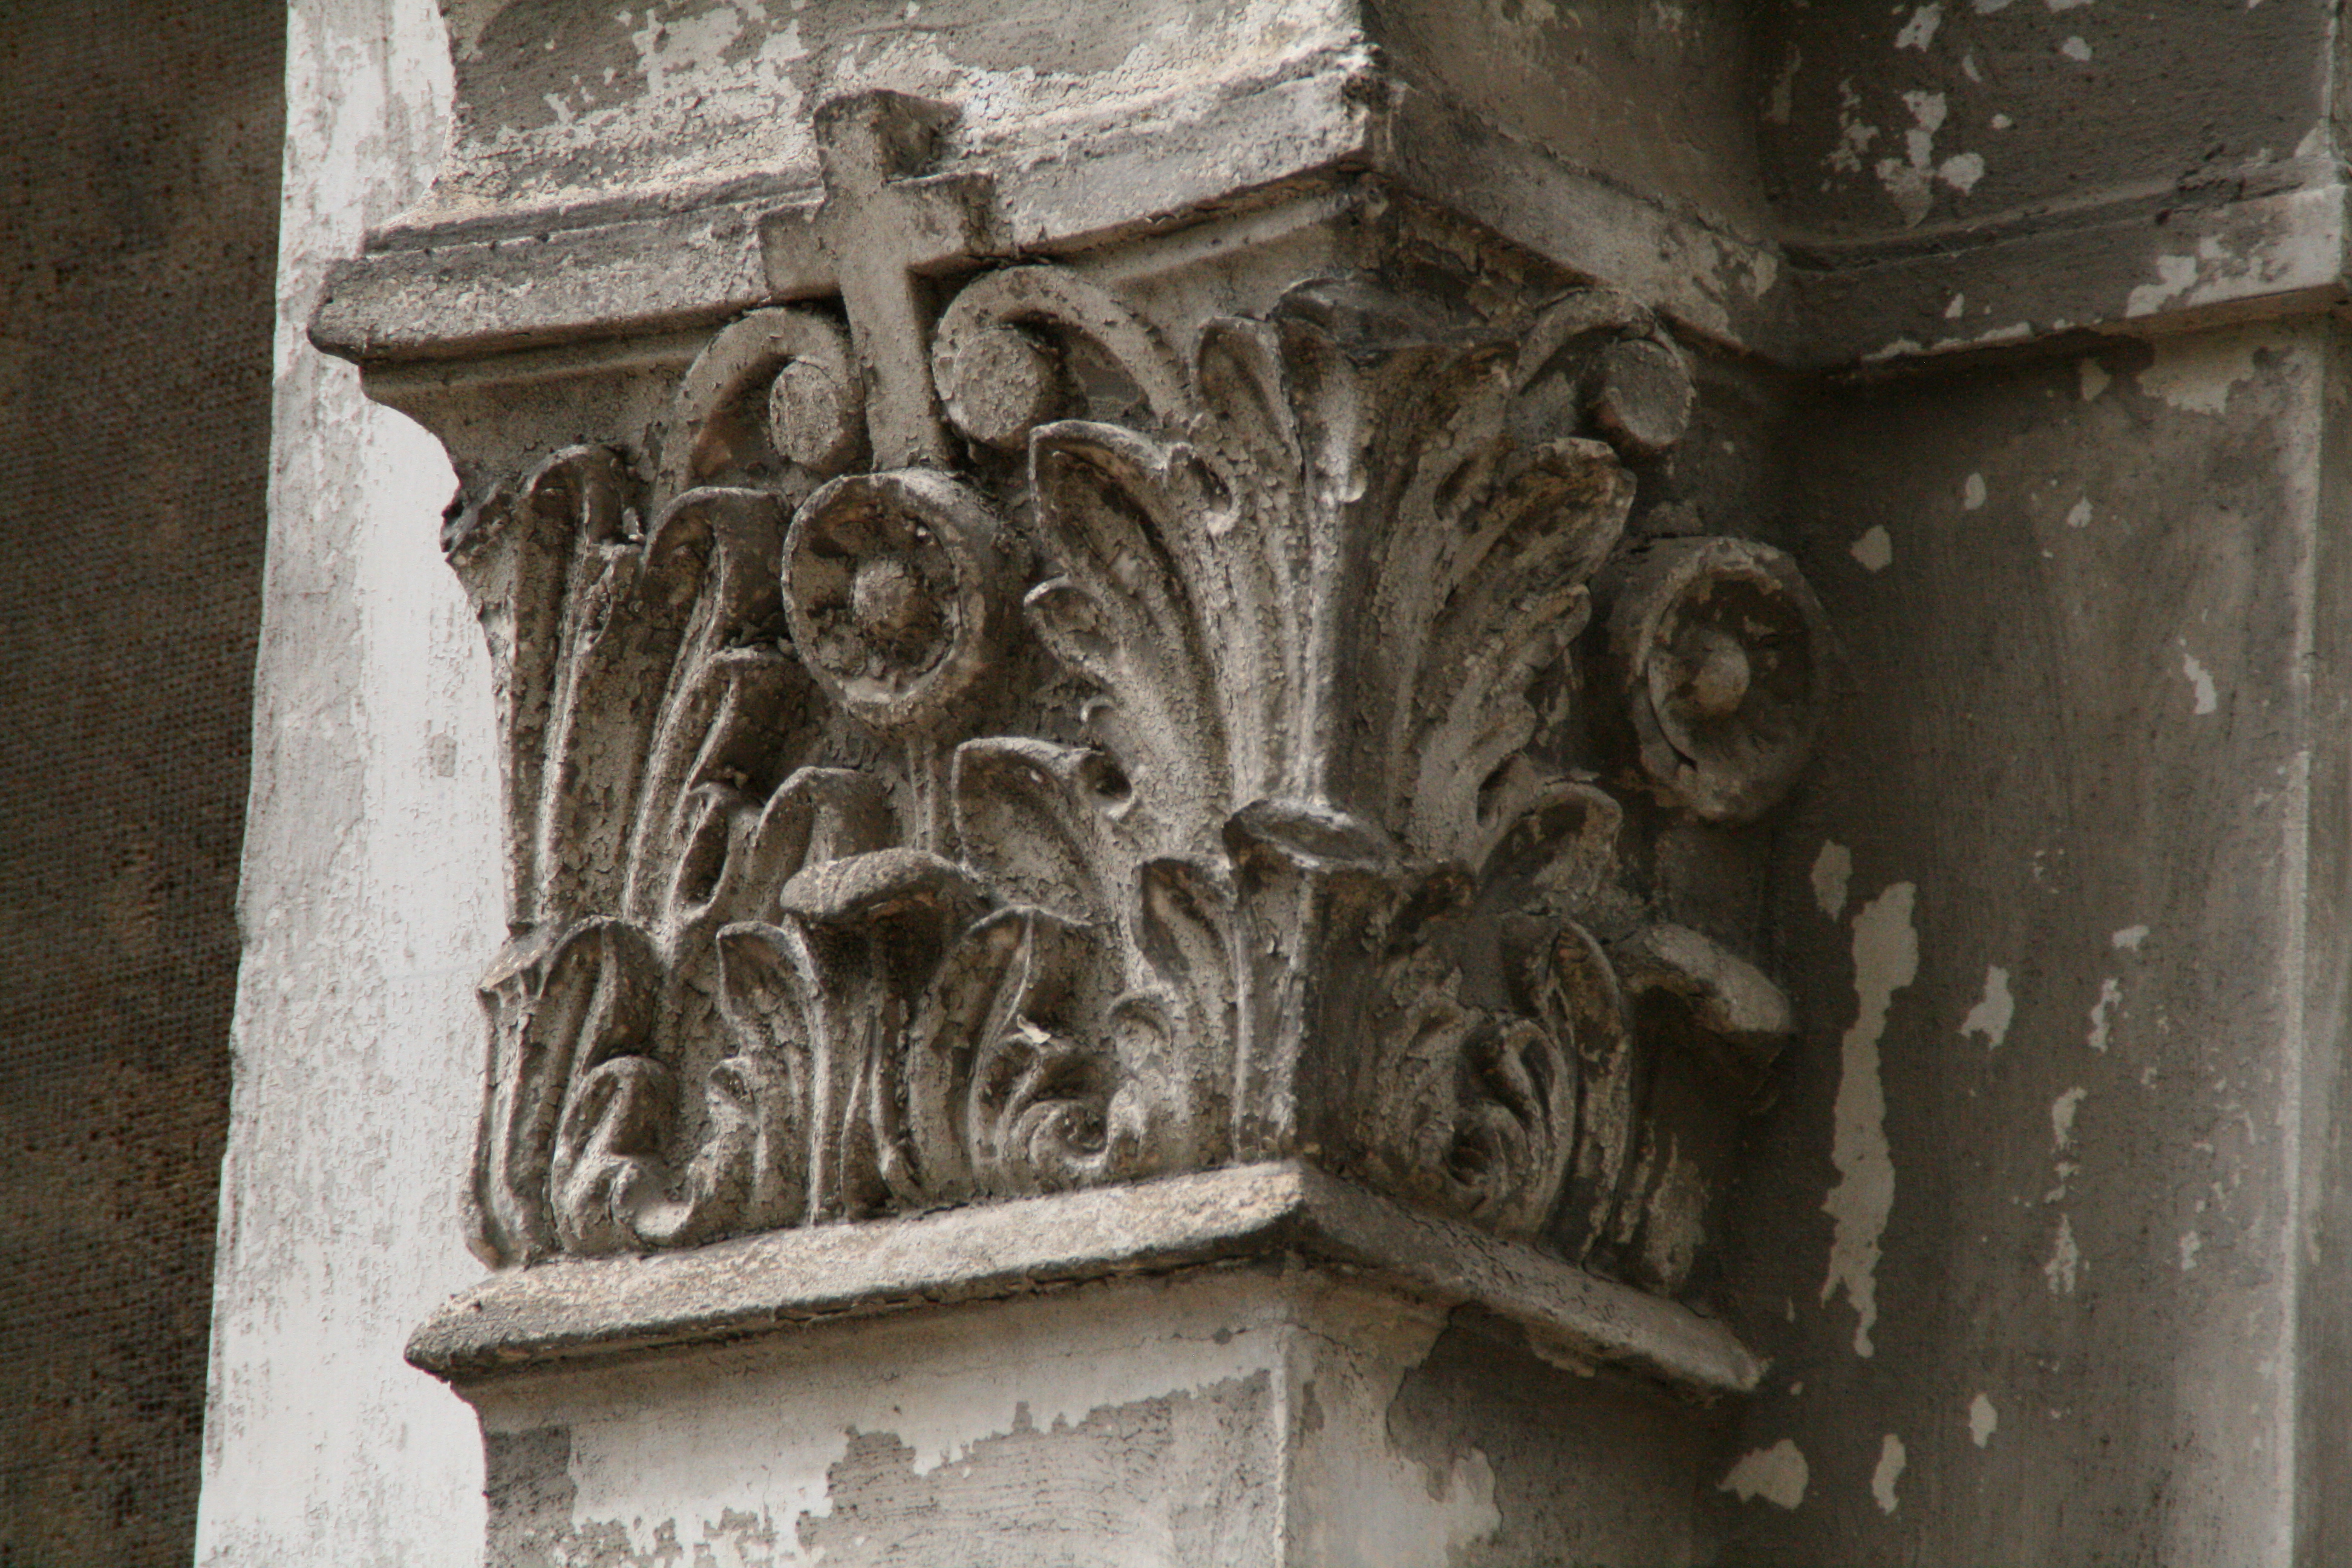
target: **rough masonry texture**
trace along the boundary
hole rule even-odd
[[[2154,18],[2098,0],[2007,5],[1142,4],[1082,18],[1023,0],[943,0],[908,12],[689,2],[609,15],[488,0],[446,7],[455,84],[447,153],[422,200],[325,278],[310,335],[440,439],[459,481],[439,542],[484,630],[501,803],[507,931],[479,933],[486,1033],[471,1169],[426,1172],[492,1274],[424,1319],[408,1349],[480,1417],[490,1562],[1374,1563],[2325,1563],[2339,1541],[2338,1310],[2342,552],[2326,525],[2341,461],[2336,18],[2315,0]]]
[[[1678,349],[1640,306],[1589,288],[1462,309],[1446,289],[1403,293],[1361,273],[1293,284],[1261,316],[1154,322],[1083,271],[1030,263],[984,271],[945,298],[935,336],[914,305],[915,266],[974,261],[987,182],[924,172],[946,110],[872,92],[820,108],[830,191],[805,230],[845,268],[849,332],[807,307],[755,310],[716,333],[686,373],[654,461],[617,447],[568,447],[455,517],[446,543],[493,641],[506,733],[513,938],[483,987],[494,1043],[475,1183],[478,1247],[493,1262],[687,1245],[730,1234],[1307,1153],[1371,1184],[1668,1292],[1688,1277],[1735,1125],[1791,1020],[1773,983],[1717,941],[1655,916],[1649,821],[1628,822],[1625,797],[1732,825],[1757,817],[1794,781],[1818,721],[1826,626],[1793,564],[1769,546],[1722,539],[1626,537],[1638,476],[1683,436],[1693,394]],[[770,254],[805,243],[796,212],[770,230]]]
[[[197,1511],[220,1156],[228,1127],[237,929],[235,910],[262,585],[285,16],[270,0],[134,5],[23,0],[0,30],[0,478],[10,500],[10,563],[0,595],[0,1193],[7,1269],[0,1280],[0,1563],[186,1564]]]

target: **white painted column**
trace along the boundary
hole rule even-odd
[[[325,267],[419,196],[444,145],[450,94],[448,57],[434,0],[295,0],[291,7],[266,610],[256,687],[255,762],[239,910],[247,941],[236,1019],[233,1121],[224,1175],[198,1562],[207,1564],[472,1565],[481,1553],[480,1448],[470,1411],[400,1356],[405,1336],[428,1308],[480,1273],[453,1226],[479,1086],[479,1027],[470,982],[500,936],[491,723],[480,634],[435,548],[435,521],[454,482],[437,442],[406,418],[362,397],[357,372],[312,350],[305,335]]]

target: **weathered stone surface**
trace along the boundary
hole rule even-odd
[[[158,6],[144,0],[11,0],[0,30],[0,453],[9,543],[0,590],[0,1562],[185,1568],[198,1512],[222,1149],[228,1134],[238,925],[236,892],[253,736],[253,665],[262,611],[286,6],[275,0]]]
[[[1629,1367],[1702,1395],[1747,1391],[1761,1368],[1722,1328],[1685,1310],[1591,1277],[1532,1249],[1411,1211],[1296,1164],[1255,1165],[1089,1194],[1025,1199],[898,1221],[784,1231],[649,1259],[566,1260],[495,1279],[451,1301],[412,1338],[409,1359],[460,1385],[520,1369],[800,1329],[814,1322],[1032,1293],[1099,1278],[1169,1274],[1220,1264],[1297,1259],[1382,1279],[1439,1307],[1475,1306],[1510,1321],[1577,1358]]]
[[[475,1189],[482,1245],[513,1269],[418,1342],[483,1404],[507,1555],[1203,1561],[1530,1561],[2331,1563],[2340,1557],[2339,975],[2338,347],[2314,310],[2342,297],[2330,10],[2308,0],[2150,17],[2102,5],[1283,6],[1208,14],[1152,6],[1076,26],[1019,5],[857,22],[705,5],[664,9],[634,78],[605,20],[496,5],[458,17],[470,119],[435,205],[340,278],[316,331],[444,439],[466,482],[451,538],[504,668],[515,939],[485,986],[497,1050]],[[1685,1366],[1739,1364],[1710,1321],[1771,1354],[1753,1395],[1704,1409],[1493,1350],[1496,1316],[1589,1363],[1675,1323]],[[817,104],[834,127],[919,132],[821,192]],[[2136,101],[2083,106],[2121,50]],[[1276,1322],[1296,1355],[1219,1354]],[[1371,1545],[1329,1503],[1371,1496]],[[1037,1394],[1084,1361],[1087,1392]]]
[[[823,116],[835,189],[812,229],[792,216],[771,247],[841,272],[849,342],[816,310],[768,309],[718,332],[686,373],[653,460],[617,446],[568,447],[467,503],[445,535],[498,659],[508,751],[512,939],[482,986],[495,1042],[475,1181],[478,1247],[496,1263],[696,1244],[726,1235],[1282,1157],[1307,1156],[1388,1191],[1669,1294],[1688,1280],[1772,1041],[1753,1020],[1788,1012],[1724,1000],[1772,984],[1713,936],[1656,921],[1642,847],[1662,826],[1628,811],[1621,780],[1712,822],[1748,823],[1788,791],[1807,758],[1822,693],[1826,623],[1786,556],[1719,537],[1622,545],[1639,493],[1692,423],[1691,363],[1649,310],[1609,289],[1496,300],[1483,311],[1351,274],[1288,287],[1263,313],[1159,325],[1107,280],[1031,264],[918,286],[923,271],[986,263],[992,186],[919,162],[953,117],[941,107],[885,93],[835,101]],[[1597,589],[1612,603],[1609,656],[1580,643]],[[937,343],[920,304],[945,298]]]
[[[1272,1265],[1096,1283],[1023,1299],[842,1323],[598,1368],[515,1373],[471,1387],[503,1483],[493,1501],[491,1565],[704,1554],[718,1562],[990,1565],[1421,1565],[1447,1562],[1676,1565],[1706,1560],[1686,1514],[1656,1504],[1699,1481],[1711,1413],[1528,1341],[1517,1327],[1472,1310],[1450,1311],[1339,1272]]]
[[[378,257],[337,276],[314,328],[337,351],[380,361],[713,322],[763,300],[834,293],[834,266],[818,247],[768,246],[768,290],[757,286],[758,249],[745,221],[762,205],[814,210],[820,169],[814,111],[824,101],[877,88],[964,106],[940,149],[938,179],[992,183],[1001,242],[1034,256],[1065,256],[1378,174],[1397,195],[1439,201],[1587,275],[1605,277],[1709,336],[1778,346],[1785,340],[1784,288],[1750,177],[1755,137],[1743,99],[1746,7],[1719,1],[1601,24],[1608,46],[1497,1],[1367,7],[1350,0],[1265,0],[1228,11],[1155,2],[1077,28],[1052,6],[935,5],[918,30],[877,33],[850,6],[772,14],[717,0],[668,12],[551,22],[535,0],[480,0],[452,16],[460,127],[431,201],[381,239]],[[1650,102],[1672,137],[1630,134],[1621,110]],[[1464,49],[1524,64],[1510,72],[1465,66]]]
[[[436,155],[446,60],[429,4],[300,0],[289,15],[289,129],[265,606],[255,681],[255,756],[238,914],[244,940],[212,1325],[202,1493],[194,1559],[210,1568],[258,1564],[398,1563],[407,1568],[474,1568],[482,1553],[481,1450],[466,1406],[398,1357],[419,1316],[479,1271],[449,1226],[480,1089],[480,1020],[461,994],[499,935],[500,879],[495,736],[480,637],[429,537],[454,480],[428,435],[362,396],[354,373],[307,348],[302,332],[322,267],[416,197]],[[131,1555],[75,1554],[47,1562],[137,1562]]]
[[[795,13],[787,29],[720,2],[688,16],[534,31],[532,6],[486,0],[457,25],[467,128],[427,207],[332,288],[317,329],[341,351],[374,361],[719,321],[764,300],[753,224],[818,181],[810,110],[825,97],[872,86],[988,105],[950,140],[947,170],[992,177],[1006,240],[1030,255],[1066,256],[1233,208],[1355,184],[1442,205],[1580,273],[1624,287],[1689,331],[1796,363],[1832,365],[1991,345],[2107,323],[2296,309],[2343,298],[2342,187],[2325,143],[2335,20],[2319,0],[2273,3],[2199,20],[1916,7],[1858,17],[1848,8],[1690,4],[1645,11],[1534,12],[1499,4],[1360,6],[1305,0],[1208,19],[1144,12],[1080,41],[1039,18],[959,13],[887,49],[859,51],[833,22]],[[827,268],[770,271],[783,297],[831,291]],[[718,145],[752,161],[708,181],[687,174]],[[1030,72],[1008,71],[1004,27],[1022,37]],[[602,181],[583,184],[582,145],[593,134]],[[467,57],[465,37],[509,39]],[[740,129],[713,143],[713,117]]]
[[[1777,6],[1759,40],[1763,161],[1812,363],[1872,362],[2011,343],[2075,330],[2300,313],[2345,298],[2344,187],[2331,117],[2341,92],[2342,22],[2336,8],[2310,0],[2186,13],[2161,8],[1955,5]]]
[[[1893,1562],[2331,1563],[2340,1556],[2341,1170],[2331,1150],[2342,1115],[2345,601],[2339,341],[2316,319],[1910,378],[1827,394],[1809,415],[1808,512],[1838,521],[1801,547],[1854,671],[1787,837],[1780,900],[1790,960],[1814,979],[1809,1024],[1750,1185],[1736,1278],[1746,1304],[1730,1320],[1774,1363],[1725,1462],[1746,1563]],[[1792,1458],[1810,1479],[1781,1490]]]

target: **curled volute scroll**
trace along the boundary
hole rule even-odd
[[[1691,1269],[1726,1139],[1791,1025],[1778,988],[1724,944],[1652,914],[1640,840],[1676,813],[1716,823],[1751,819],[1796,780],[1818,719],[1820,612],[1785,557],[1738,540],[1628,540],[1639,487],[1692,416],[1690,378],[1671,335],[1623,298],[1591,289],[1490,320],[1357,278],[1301,283],[1267,311],[1170,327],[1072,270],[1023,265],[971,274],[941,305],[921,388],[891,387],[887,405],[941,421],[887,444],[954,460],[869,471],[871,370],[824,308],[764,309],[719,331],[686,376],[650,466],[621,449],[575,448],[475,502],[451,528],[450,553],[490,633],[505,727],[514,936],[482,987],[493,1046],[473,1188],[478,1246],[494,1262],[690,1245],[742,1230],[833,1222],[1262,1158],[1306,1157],[1405,1199],[1669,1292]]]

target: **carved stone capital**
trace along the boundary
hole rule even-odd
[[[1379,203],[1308,225],[1325,270],[1289,281],[1295,241],[1124,271],[1008,256],[986,176],[932,172],[952,109],[877,91],[817,111],[828,194],[767,224],[769,263],[794,277],[829,266],[838,296],[754,309],[704,336],[660,409],[603,393],[601,437],[476,488],[446,540],[491,640],[506,744],[512,938],[482,986],[491,1060],[472,1191],[476,1247],[493,1264],[688,1247],[736,1236],[1293,1160],[1648,1292],[1682,1291],[1791,1014],[1733,932],[1680,920],[1669,866],[1693,833],[1735,836],[1800,775],[1819,724],[1827,632],[1795,566],[1761,542],[1699,534],[1654,495],[1698,405],[1688,350],[1649,310],[1422,213],[1380,217],[1370,244],[1339,243]]]

